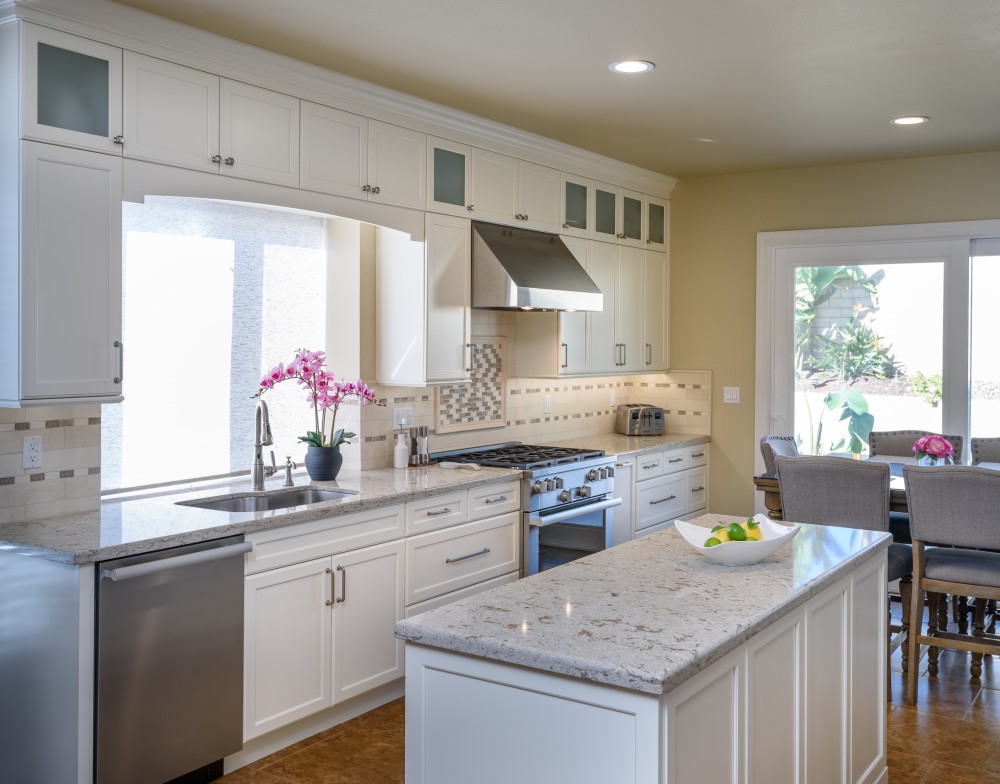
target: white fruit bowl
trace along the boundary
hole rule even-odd
[[[779,524],[763,515],[759,514],[753,517],[760,527],[762,537],[760,541],[725,542],[712,547],[705,547],[703,542],[711,536],[711,529],[680,520],[675,521],[674,526],[684,539],[695,549],[714,561],[731,566],[752,564],[772,554],[789,542],[799,533],[799,527]]]

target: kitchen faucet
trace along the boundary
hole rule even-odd
[[[262,446],[269,446],[273,444],[267,405],[262,399],[257,399],[255,414],[255,433],[254,456],[251,472],[254,491],[264,491],[264,478],[275,473],[277,469],[274,463],[274,453],[271,451],[272,466],[264,466],[262,454]]]

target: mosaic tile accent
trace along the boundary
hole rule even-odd
[[[489,341],[485,339],[480,342],[474,341],[472,348],[472,362],[471,383],[441,386],[437,388],[438,400],[438,431],[451,431],[501,425],[505,422],[503,358],[503,345],[501,341]]]

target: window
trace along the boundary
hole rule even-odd
[[[327,260],[324,217],[197,199],[148,197],[144,204],[123,203],[123,343],[126,348],[123,404],[105,406],[102,413],[102,490],[106,490],[248,471],[253,453],[255,391],[268,365],[292,357],[297,348],[324,348],[326,329],[325,295]],[[294,393],[269,398],[277,461],[302,451],[297,444],[298,427],[280,425],[301,421],[304,404]]]
[[[866,452],[869,430],[921,429],[970,436],[1000,436],[1000,360],[991,340],[992,305],[1000,292],[1000,241],[987,238],[1000,236],[1000,221],[770,233],[758,236],[756,436],[768,434],[796,434],[801,451],[809,453]]]

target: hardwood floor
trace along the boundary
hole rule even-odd
[[[899,650],[890,661],[891,696],[887,703],[887,746],[890,784],[1000,784],[1000,657],[985,658],[980,680],[969,678],[969,654],[951,651],[941,651],[937,678],[926,677],[926,661],[922,661],[917,707],[906,704]],[[403,700],[400,699],[291,747],[217,780],[221,784],[400,784],[404,781],[403,722]]]

